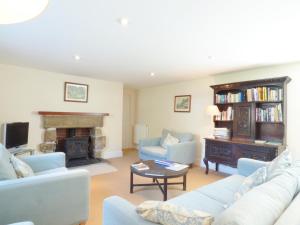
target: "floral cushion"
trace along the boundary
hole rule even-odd
[[[292,160],[291,153],[287,150],[283,152],[271,162],[268,166],[257,169],[254,173],[247,177],[246,178],[239,188],[237,192],[235,193],[234,198],[235,201],[241,198],[245,193],[249,191],[253,188],[266,182],[283,173],[289,168],[290,168],[292,164]]]
[[[11,162],[16,173],[18,178],[28,177],[30,176],[34,176],[34,173],[31,167],[27,164],[13,155],[11,157]]]
[[[147,220],[152,222],[157,223],[164,225],[183,225],[181,224],[190,225],[210,225],[213,221],[213,217],[208,213],[197,210],[188,210],[184,207],[168,203],[169,202],[151,201],[145,201],[137,207],[136,212],[142,217]]]

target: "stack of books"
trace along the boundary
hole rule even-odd
[[[230,92],[226,94],[216,94],[216,103],[234,103],[243,102],[245,99],[243,92],[235,93],[230,93]]]
[[[226,128],[214,128],[213,136],[218,139],[225,139],[227,140],[231,138],[231,133],[230,129]]]
[[[283,99],[283,90],[282,88],[274,87],[259,87],[255,88],[247,89],[246,93],[247,99],[248,102],[257,101],[282,101]]]
[[[283,117],[282,108],[281,104],[278,104],[277,106],[265,108],[266,109],[260,108],[256,108],[256,121],[259,122],[281,122],[283,121]]]
[[[233,120],[233,110],[231,106],[229,107],[228,107],[226,111],[222,111],[219,115],[215,116],[215,120],[217,120],[228,121]]]

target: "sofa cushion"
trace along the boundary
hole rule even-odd
[[[182,206],[190,210],[198,210],[206,212],[214,216],[220,214],[225,209],[223,203],[199,192],[197,191],[192,191],[187,193],[171,199],[167,202],[177,205]]]
[[[299,209],[300,207],[300,194],[298,194],[291,203],[288,208],[284,211],[280,217],[276,222],[274,225],[299,225],[300,223]]]
[[[213,222],[213,217],[208,213],[197,210],[188,210],[184,207],[172,204],[168,202],[154,201],[145,201],[136,208],[137,213],[142,217],[147,220],[152,222],[161,224],[166,225],[179,225],[183,224],[188,225],[196,225],[194,224],[203,225],[209,225]]]
[[[238,175],[233,175],[215,182],[204,186],[195,190],[223,204],[224,208],[227,208],[233,202],[235,193],[243,182],[245,178],[244,176]]]
[[[144,146],[141,150],[143,153],[149,155],[154,156],[163,157],[167,154],[167,150],[160,146]]]
[[[39,172],[36,172],[35,175],[39,175],[50,174],[61,172],[65,172],[69,170],[68,169],[64,167],[60,167],[58,168],[52,169]]]
[[[11,162],[16,173],[18,178],[22,178],[27,177],[34,176],[34,173],[32,169],[28,164],[24,162],[20,159],[19,159],[13,155],[11,157]]]
[[[194,138],[193,134],[189,133],[183,133],[172,131],[167,129],[163,129],[161,138],[160,143],[161,147],[163,145],[164,141],[168,134],[170,134],[178,139],[179,139],[180,143],[185,142],[193,141],[194,139]]]
[[[177,144],[179,143],[179,139],[177,139],[177,138],[173,136],[169,133],[166,138],[165,138],[163,143],[162,146],[163,148],[167,149],[167,146]]]
[[[11,163],[11,155],[1,143],[0,145],[0,180],[16,179],[17,177],[17,176],[14,169],[12,164]]]
[[[285,209],[289,204],[297,191],[298,187],[298,177],[290,173],[286,172],[261,185],[254,188],[248,192],[240,199],[233,204],[221,214],[217,216],[214,225],[254,225],[273,225],[280,216]]]
[[[281,174],[288,168],[292,165],[292,157],[290,151],[286,150],[285,150],[270,163],[267,167],[267,180],[270,180],[276,176],[280,175]]]

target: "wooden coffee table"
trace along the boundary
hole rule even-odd
[[[166,169],[165,168],[164,166],[155,163],[154,160],[149,160],[145,161],[140,161],[149,166],[149,170],[138,170],[134,168],[131,165],[130,176],[130,193],[133,193],[133,188],[137,186],[158,186],[161,191],[163,194],[163,200],[166,201],[167,199],[167,194],[168,186],[171,185],[183,185],[183,189],[185,192],[186,188],[186,175],[189,169],[190,168],[186,168],[182,170],[178,171],[174,171]],[[134,184],[133,179],[133,174],[144,177],[152,178],[152,183],[144,183]],[[170,183],[169,184],[168,179],[175,178],[179,177],[183,177],[183,181],[181,182],[176,182]],[[163,180],[163,182],[159,182],[159,179]],[[136,162],[139,163],[141,162]]]

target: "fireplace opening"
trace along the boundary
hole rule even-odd
[[[66,155],[66,166],[71,167],[85,165],[90,164],[97,163],[102,160],[96,156],[95,152],[95,148],[93,144],[91,132],[91,128],[57,128],[57,142],[56,151],[64,152]]]

